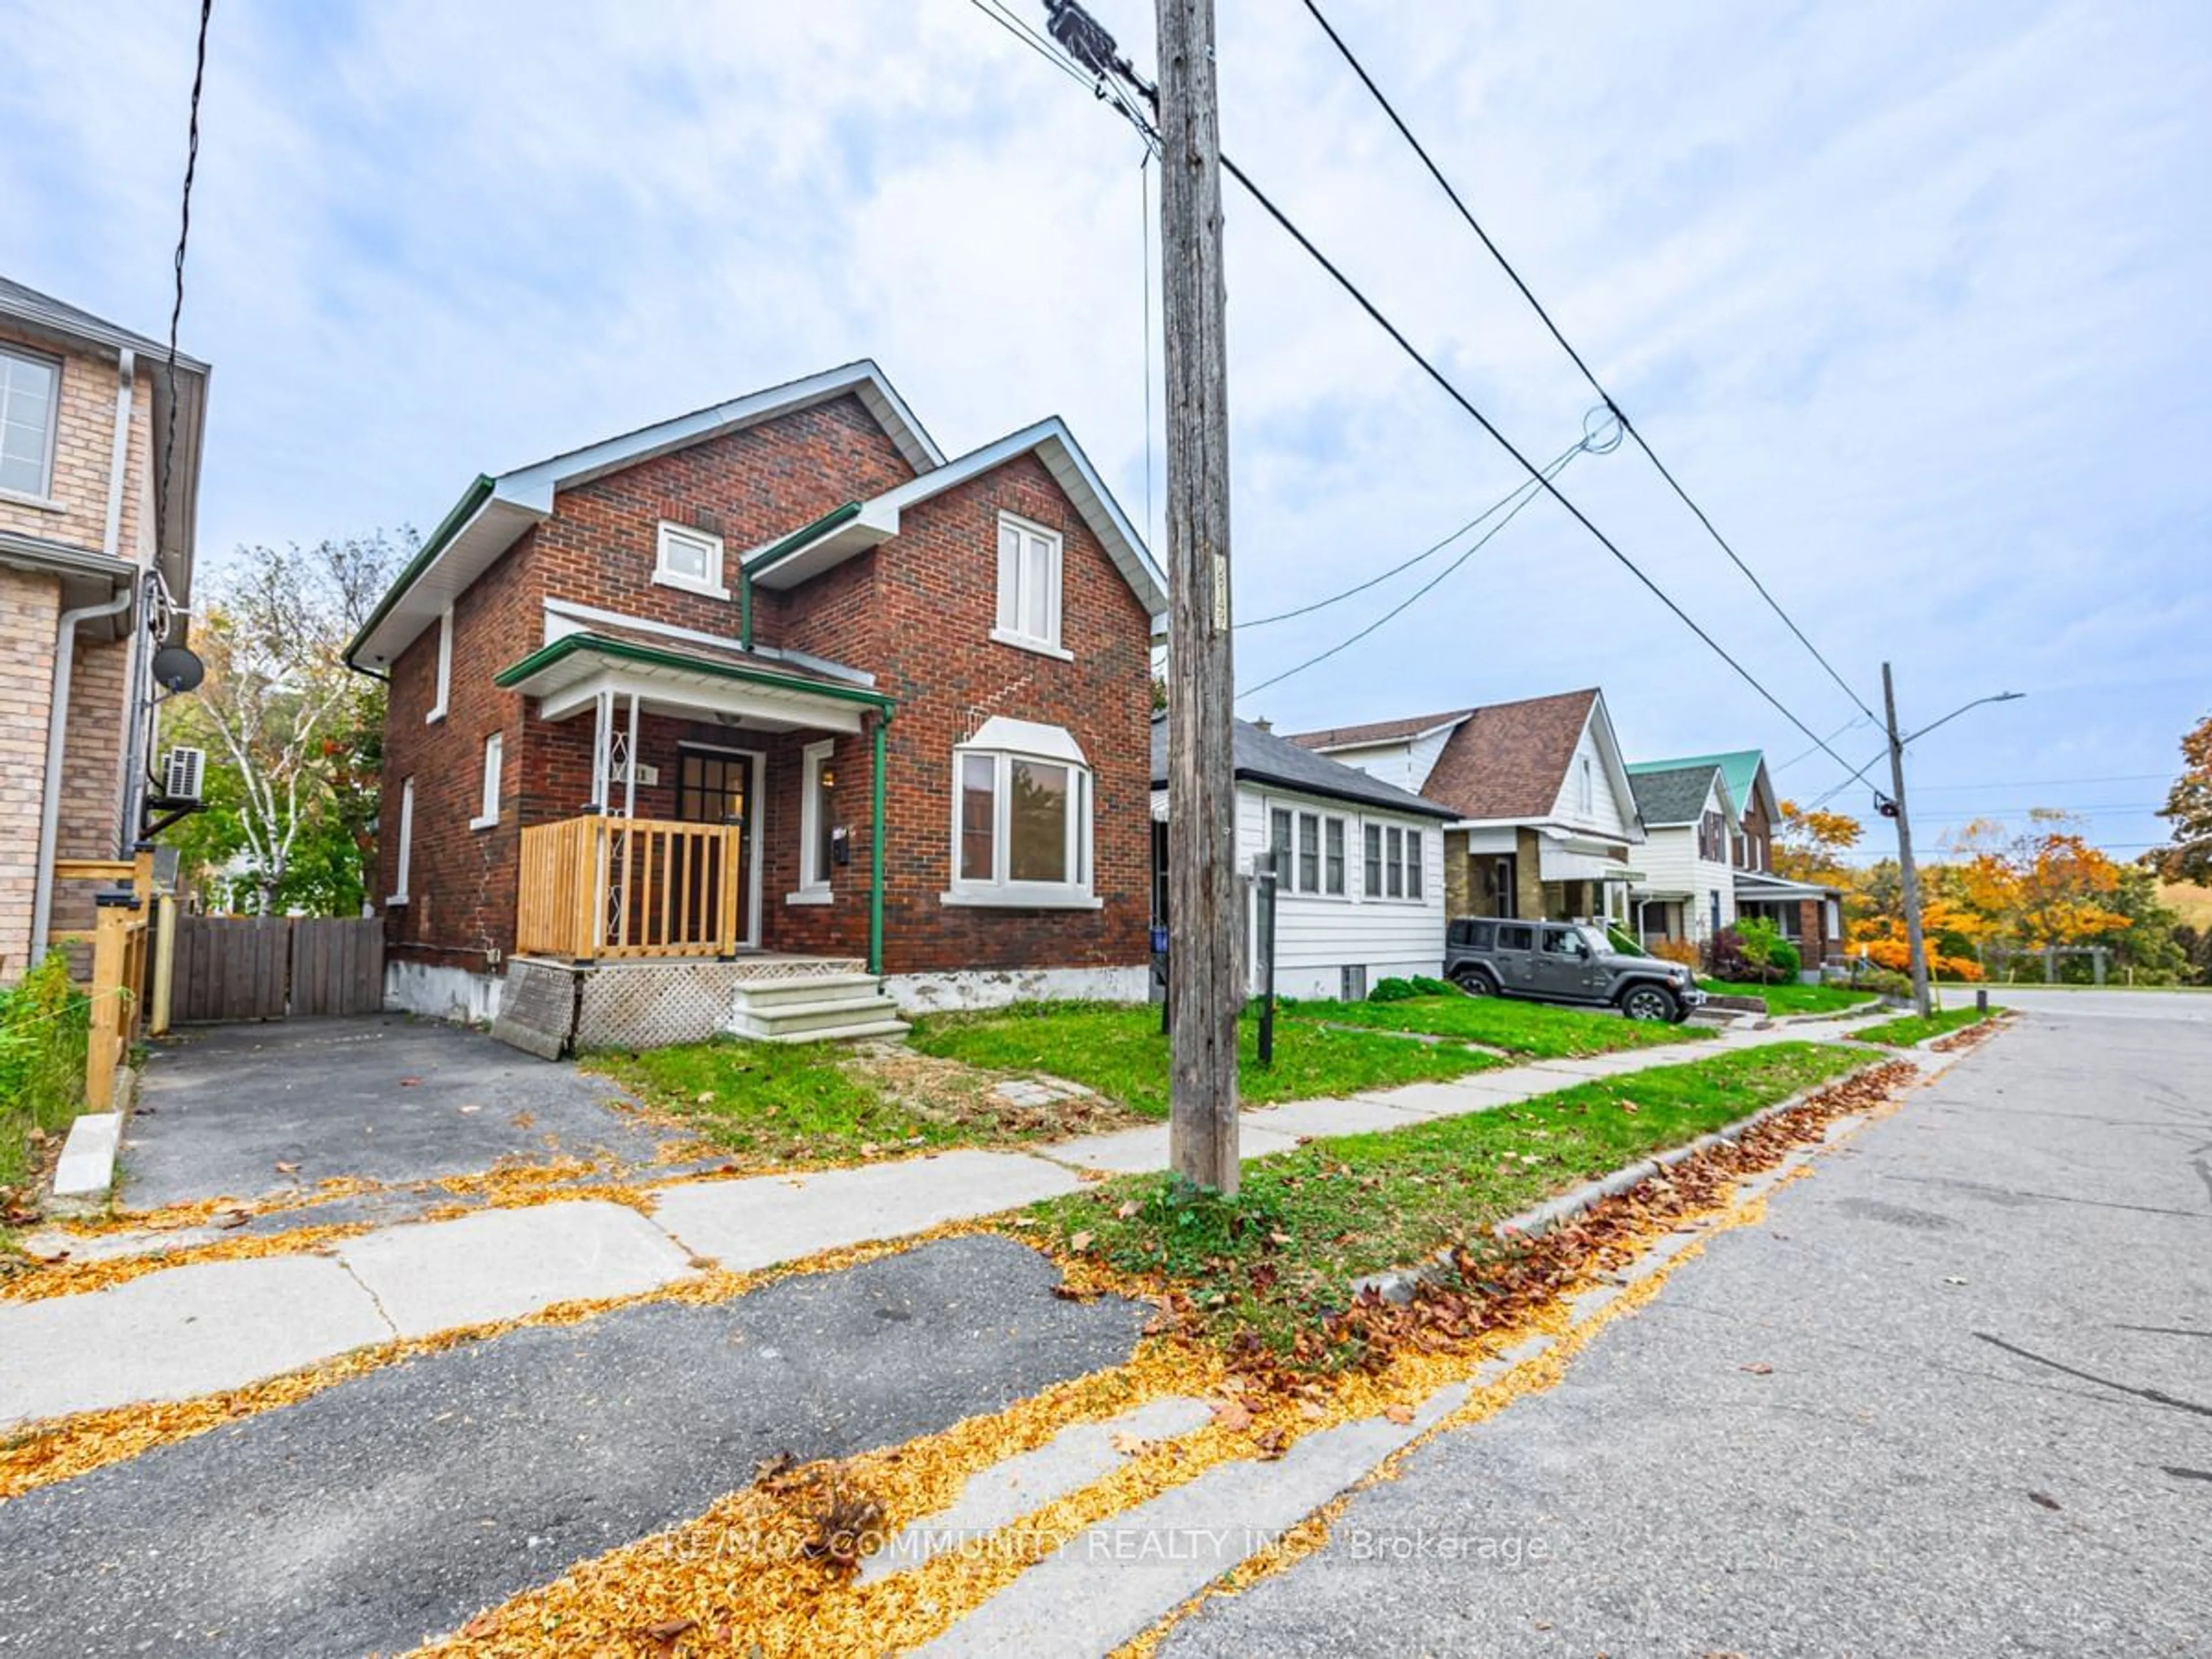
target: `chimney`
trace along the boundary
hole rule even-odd
[[[1264,733],[1271,733],[1273,729],[1272,720],[1263,715],[1255,719],[1252,723],[1257,730]]]

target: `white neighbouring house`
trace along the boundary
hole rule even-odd
[[[1304,748],[1254,723],[1238,720],[1234,732],[1237,843],[1240,872],[1249,873],[1272,848],[1285,849],[1286,877],[1278,897],[1275,989],[1283,996],[1358,1000],[1380,979],[1441,974],[1445,934],[1444,827],[1453,810]],[[1155,921],[1166,918],[1164,829],[1168,810],[1166,723],[1156,718],[1152,733]],[[1246,945],[1257,991],[1261,955],[1252,937]]]
[[[1646,842],[1638,857],[1644,878],[1631,890],[1632,929],[1646,946],[1666,939],[1701,944],[1736,920],[1736,878],[1730,850],[1742,833],[1742,821],[1721,764],[1715,759],[1631,765],[1627,769],[1637,806],[1646,828]]]

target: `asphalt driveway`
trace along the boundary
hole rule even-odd
[[[665,1133],[628,1114],[614,1086],[568,1066],[538,1060],[457,1024],[382,1015],[191,1029],[153,1045],[124,1146],[120,1195],[124,1207],[142,1210],[217,1197],[252,1200],[313,1187],[327,1178],[353,1176],[391,1187],[488,1170],[504,1160],[542,1164],[561,1156],[599,1160],[612,1168],[650,1164]],[[327,1206],[314,1218],[339,1218]]]

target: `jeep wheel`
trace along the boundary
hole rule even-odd
[[[1672,994],[1663,987],[1648,984],[1632,986],[1621,995],[1620,1005],[1622,1013],[1632,1020],[1672,1023],[1679,1018],[1678,1004]]]
[[[1470,996],[1485,997],[1497,994],[1497,986],[1488,973],[1479,968],[1465,968],[1455,976],[1455,981],[1464,993]]]

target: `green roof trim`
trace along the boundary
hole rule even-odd
[[[857,517],[862,512],[863,503],[856,499],[839,506],[744,562],[745,568],[757,573],[807,546],[823,535]]]
[[[564,635],[495,674],[494,684],[507,690],[580,651],[650,665],[677,669],[744,683],[760,684],[889,710],[896,701],[887,694],[863,687],[836,684],[767,668],[729,663],[584,632]]]
[[[452,510],[447,514],[397,578],[346,647],[343,657],[349,665],[354,665],[354,654],[465,523],[479,511],[495,489],[495,481],[491,476],[479,474]]]
[[[1632,775],[1710,765],[1720,769],[1739,814],[1747,810],[1754,781],[1764,761],[1763,750],[1756,749],[1633,763],[1624,769]]]

